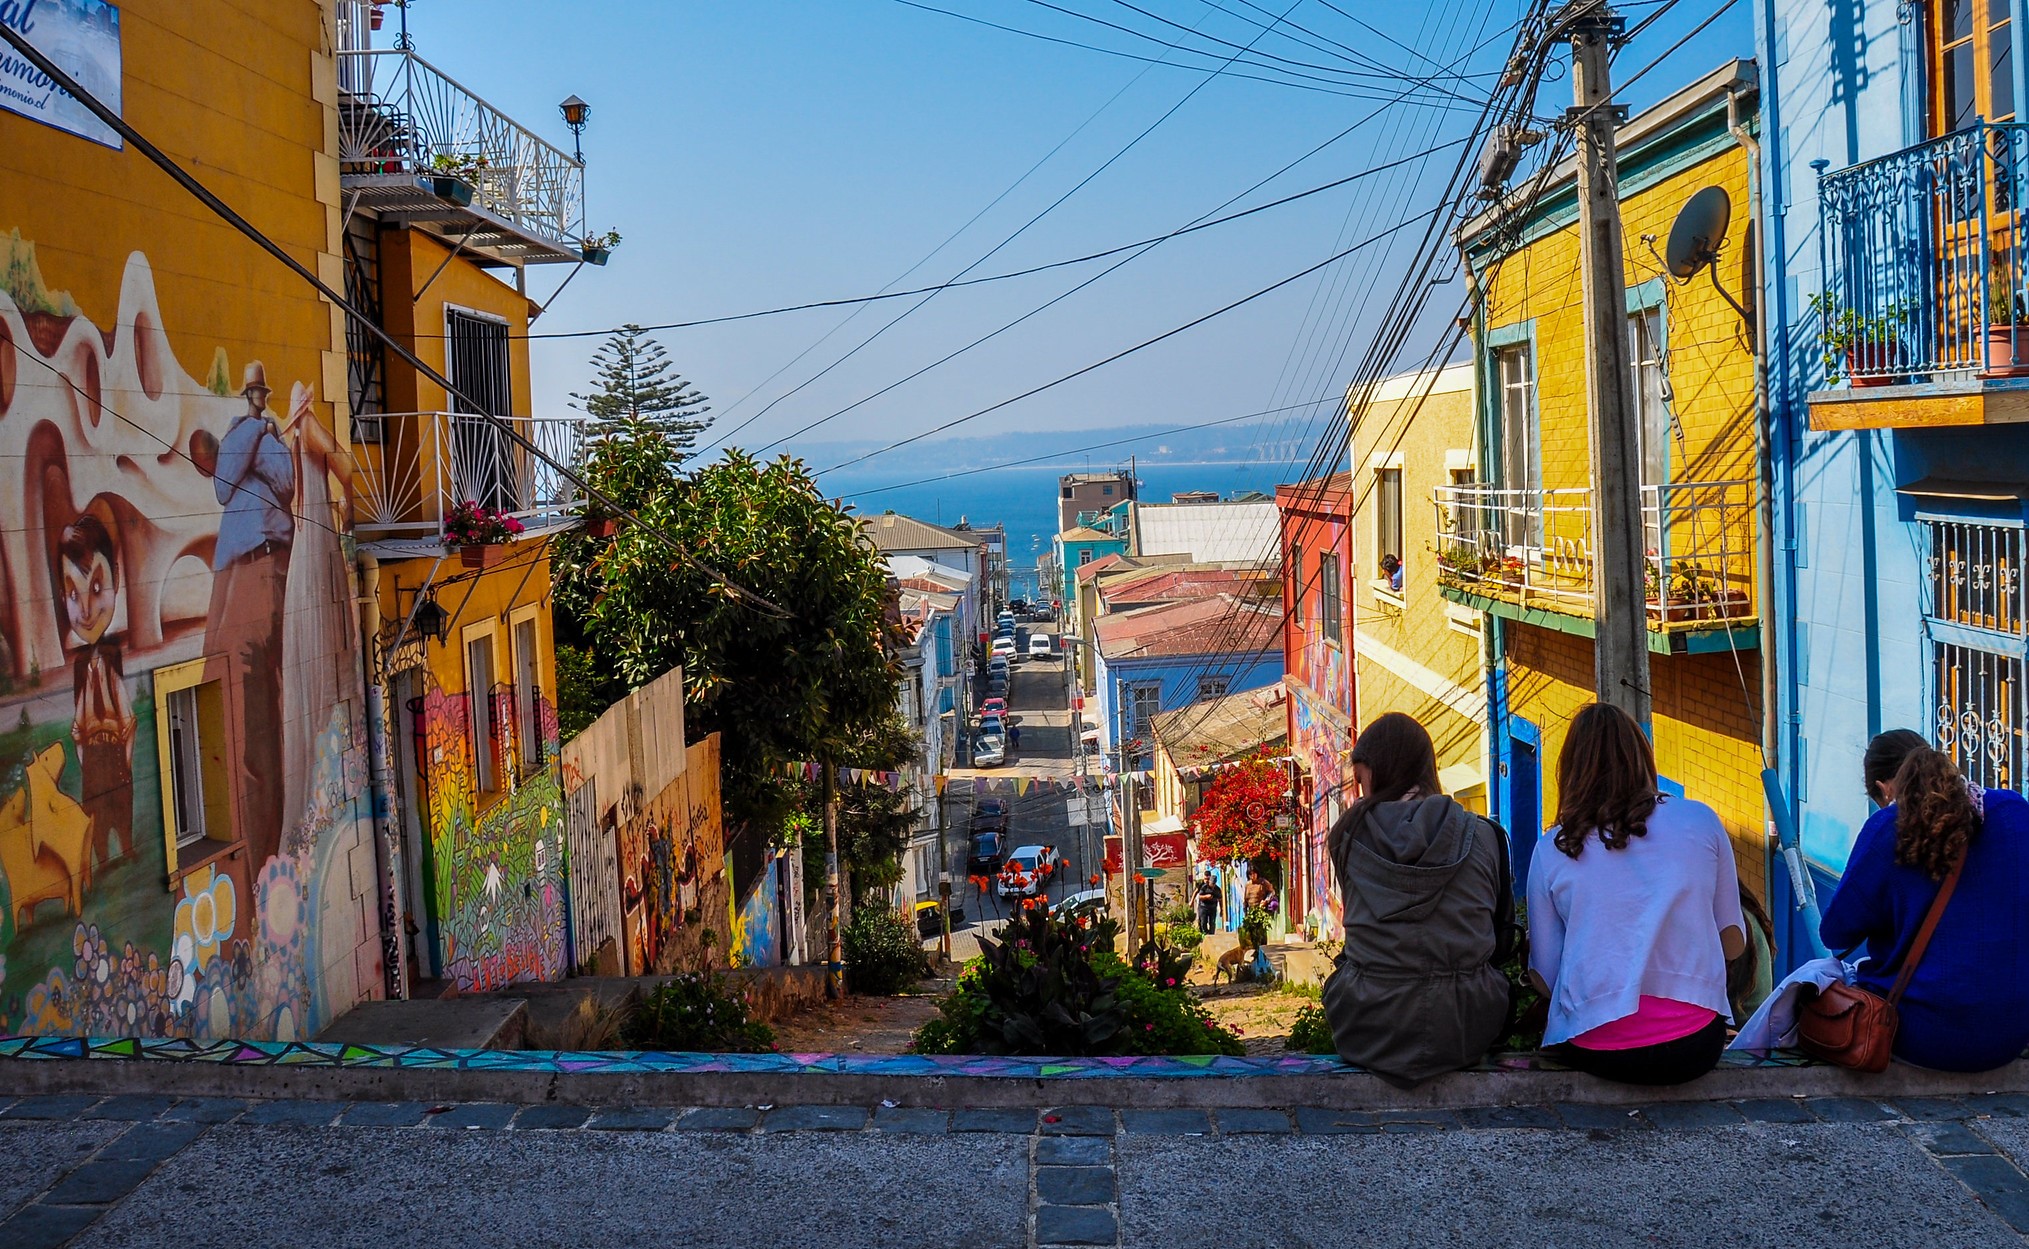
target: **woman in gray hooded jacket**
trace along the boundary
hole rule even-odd
[[[1499,1038],[1509,1017],[1511,989],[1498,964],[1511,954],[1515,930],[1513,894],[1505,837],[1499,827],[1441,794],[1432,742],[1421,725],[1407,715],[1390,712],[1360,732],[1351,758],[1361,796],[1331,829],[1326,846],[1336,871],[1343,906],[1344,948],[1323,990],[1323,1003],[1341,1057],[1405,1088],[1478,1062]]]

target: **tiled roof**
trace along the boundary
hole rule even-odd
[[[1223,595],[1163,604],[1101,617],[1094,625],[1099,648],[1108,663],[1167,657],[1266,651],[1278,646],[1281,630],[1280,610]]]
[[[943,549],[976,549],[984,541],[978,533],[962,533],[889,511],[880,515],[861,518],[861,524],[876,548],[882,551],[909,551]]]

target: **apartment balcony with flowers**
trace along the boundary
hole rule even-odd
[[[1813,298],[1823,355],[1823,382],[1809,395],[1810,423],[1817,430],[1980,425],[2029,419],[2029,239],[2025,239],[2025,204],[2029,204],[2029,125],[1975,122],[1960,130],[1836,172],[1818,162],[1822,290]]]
[[[1513,490],[1481,485],[1453,485],[1434,489],[1437,528],[1436,575],[1443,597],[1475,610],[1587,637],[1595,636],[1596,605],[1592,492],[1589,488]],[[1643,487],[1642,503],[1646,535],[1645,594],[1651,650],[1661,653],[1699,653],[1757,646],[1759,637],[1756,592],[1756,484],[1745,479]]]
[[[490,418],[444,411],[355,417],[354,531],[361,549],[385,559],[440,555],[457,549],[468,563],[482,563],[512,543],[545,537],[581,523],[584,500],[572,481],[553,464],[575,464],[583,443],[580,418]]]
[[[603,263],[616,237],[591,235],[585,220],[584,162],[524,127],[409,48],[342,47],[338,56],[340,173],[349,206],[377,213],[383,222],[424,228],[474,256],[504,264]]]

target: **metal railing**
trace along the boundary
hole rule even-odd
[[[1507,490],[1481,484],[1438,487],[1434,492],[1438,540],[1436,576],[1441,586],[1522,606],[1591,618],[1595,613],[1593,510],[1591,489]],[[1646,541],[1645,596],[1650,627],[1667,631],[1755,620],[1756,484],[1749,479],[1642,487],[1642,506]]]
[[[1946,380],[1954,375],[2024,373],[2029,357],[2029,290],[2025,290],[2023,205],[2029,198],[2029,126],[1979,123],[1963,130],[1835,173],[1819,172],[1823,290],[1817,301],[1828,386],[1844,379],[1857,386]]]
[[[572,251],[580,248],[586,233],[582,163],[538,136],[412,52],[401,49],[360,49],[339,51],[341,173],[349,175],[402,174],[455,176],[473,186],[473,203],[525,232]]]
[[[441,540],[443,521],[461,501],[473,501],[515,517],[534,532],[574,521],[583,501],[575,485],[547,461],[527,451],[490,418],[443,412],[422,412],[354,417],[354,528],[360,541]],[[509,417],[500,420],[556,462],[575,464],[582,448],[582,419]]]

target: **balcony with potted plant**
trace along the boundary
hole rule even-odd
[[[1972,426],[2029,420],[2029,289],[2024,286],[2025,204],[2029,204],[2029,125],[1984,122],[1836,172],[1818,162],[1822,290],[1811,299],[1823,351],[1823,378],[1808,396],[1810,426],[1819,430]]]

